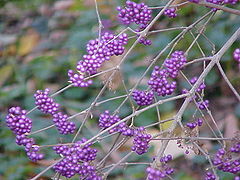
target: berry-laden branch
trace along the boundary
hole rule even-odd
[[[203,72],[199,77],[195,84],[193,86],[189,93],[189,95],[185,100],[177,114],[174,119],[176,119],[175,120],[169,129],[169,134],[167,137],[167,138],[171,138],[173,135],[173,131],[176,127],[178,122],[179,124],[180,120],[181,122],[182,116],[191,100],[191,99],[194,94],[194,93],[199,86],[202,82],[202,81],[207,75],[210,71],[220,60],[223,55],[229,48],[240,36],[240,27],[231,37],[223,46],[218,52],[218,53],[214,55],[211,61]],[[157,165],[157,162],[163,154],[166,148],[169,141],[168,139],[168,141],[164,141],[161,148],[159,150],[157,154],[157,158],[156,159],[153,163],[153,165],[154,169]]]
[[[219,9],[232,14],[240,15],[240,11],[239,10],[230,8],[216,4],[212,3],[209,3],[204,0],[196,0],[199,2],[196,2],[198,3],[194,2],[194,0],[189,0],[190,2],[195,3],[201,6],[203,6],[210,7],[215,9]]]
[[[176,18],[180,6],[188,4],[188,0],[175,5],[173,0],[168,1],[165,6],[149,7],[143,3],[137,3],[127,0],[125,7],[117,7],[118,17],[123,24],[128,26],[116,35],[112,33],[102,33],[102,25],[97,0],[94,0],[99,29],[98,36],[95,40],[90,40],[86,46],[86,53],[77,64],[75,70],[68,70],[69,84],[51,95],[49,89],[39,90],[34,94],[36,107],[28,112],[19,107],[10,108],[6,120],[8,126],[16,136],[16,143],[25,147],[28,158],[35,162],[44,158],[44,154],[40,153],[43,148],[51,147],[61,158],[33,178],[33,180],[38,178],[52,167],[57,174],[59,178],[63,177],[70,178],[77,174],[80,179],[95,180],[106,179],[117,166],[140,165],[148,165],[146,171],[148,180],[160,180],[166,178],[173,179],[174,170],[168,163],[174,158],[165,151],[169,141],[176,140],[189,143],[207,158],[213,173],[207,172],[205,180],[218,179],[216,168],[233,174],[238,172],[238,162],[234,158],[239,153],[240,137],[224,138],[209,108],[209,101],[204,99],[206,77],[216,64],[223,77],[235,95],[239,100],[239,94],[229,81],[219,62],[223,55],[240,35],[240,27],[215,55],[215,45],[204,32],[218,9],[235,14],[239,14],[239,11],[219,5],[228,4],[234,4],[236,0],[218,2],[209,0],[205,2],[197,0],[190,1],[213,9],[203,15],[194,22],[188,26],[179,26],[152,30],[162,15],[171,18]],[[151,60],[138,80],[129,88],[123,76],[120,76],[124,91],[122,95],[109,98],[104,96],[108,86],[119,71],[123,70],[123,65],[139,43],[146,46],[151,46],[150,36],[155,34],[173,31],[179,32],[164,48],[159,50],[155,57]],[[62,106],[55,101],[54,97],[72,87],[87,88],[94,82],[93,78],[106,73],[110,74],[90,105],[79,112],[70,116],[62,112]],[[73,134],[72,143],[58,143],[50,145],[37,145],[33,137],[28,137],[56,126],[59,133],[64,135]],[[27,115],[37,109],[51,117],[54,124],[31,133],[32,121]],[[152,162],[126,162],[133,156],[139,156],[148,152],[151,140],[163,142]],[[105,110],[98,115],[98,130],[91,129],[88,122],[95,109],[100,110],[99,106],[105,103],[113,103],[114,99],[121,101],[113,112]],[[184,101],[175,115],[167,119],[162,119],[161,104],[180,100]],[[136,127],[138,116],[153,108],[158,121],[142,127]],[[209,153],[198,144],[202,140],[218,141],[221,146],[216,155],[211,157]],[[184,68],[196,63],[201,65],[201,76],[190,78],[184,72]],[[195,109],[193,115],[194,122],[182,122],[183,115],[192,101]],[[196,131],[203,123],[207,124],[214,137],[201,137]],[[166,122],[171,122],[170,128],[162,130],[154,135],[147,133],[149,129]],[[110,61],[112,56],[120,56],[119,61],[115,66],[103,71],[98,70],[102,65]],[[176,94],[177,80],[179,74],[188,85],[190,89],[183,89],[182,94]],[[119,152],[121,147],[131,140],[131,150],[123,158],[114,158]],[[213,49],[210,57],[199,41],[202,36]],[[187,34],[194,38],[184,50],[175,50],[181,43],[185,43]],[[188,60],[195,45],[202,56],[196,59]],[[125,105],[129,106],[129,114],[121,118],[119,114]],[[83,137],[79,139],[80,135],[84,136],[83,128],[90,129],[89,140]],[[144,91],[138,89],[144,78],[147,79],[147,87]],[[240,49],[235,49],[234,58],[239,64],[240,60]],[[84,115],[80,119],[81,124],[78,128],[72,120],[80,115]],[[125,51],[125,47],[129,39],[135,39],[129,49]],[[182,137],[173,133],[179,123]],[[215,127],[211,126],[204,114],[206,111]],[[151,11],[161,9],[153,19]],[[231,148],[227,150],[225,141],[231,142]],[[197,36],[193,34],[193,29],[197,30]],[[162,56],[166,54],[166,59],[162,61]],[[135,34],[129,38],[127,33]],[[96,149],[96,144],[100,144],[100,148]],[[231,154],[232,159],[229,160],[228,154]],[[103,148],[110,143],[109,148]],[[226,160],[229,164],[223,164]],[[148,73],[152,71],[149,78]],[[216,136],[217,131],[220,137]]]

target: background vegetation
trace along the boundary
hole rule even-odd
[[[8,108],[15,105],[19,105],[28,110],[34,107],[33,93],[38,89],[50,88],[52,93],[68,84],[67,70],[74,67],[85,51],[85,45],[91,39],[95,39],[98,35],[98,23],[93,0],[71,0],[67,1],[47,0],[33,0],[7,1],[1,0],[0,7],[0,114],[1,121],[0,134],[0,179],[13,180],[19,180],[34,176],[52,162],[56,156],[50,148],[45,149],[46,159],[35,164],[28,160],[22,147],[16,146],[14,136],[5,123],[5,116]],[[205,96],[210,100],[210,109],[217,118],[217,122],[225,137],[233,137],[233,132],[239,129],[240,105],[215,68],[211,71],[206,80],[207,87]],[[140,45],[133,51],[122,69],[121,74],[115,77],[109,90],[104,95],[104,99],[124,94],[125,90],[121,84],[121,76],[129,87],[133,86],[136,81],[145,69],[151,59],[177,35],[180,31],[171,31],[152,35],[153,45],[148,47]],[[83,110],[92,102],[107,76],[100,76],[91,87],[86,89],[78,88],[71,88],[56,97],[57,101],[64,106],[67,113],[74,114]],[[240,16],[218,11],[207,27],[204,33],[214,45],[217,51],[236,30],[240,24]],[[176,150],[173,165],[176,169],[175,179],[188,180],[201,179],[203,172],[203,167],[206,167],[207,160],[200,156],[185,156],[182,150]],[[207,8],[190,5],[186,5],[178,9],[178,18],[172,19],[163,16],[153,28],[158,29],[180,26],[186,26],[208,11]],[[116,7],[125,1],[111,0],[99,0],[99,8],[105,31],[120,32],[124,27],[118,23]],[[222,60],[225,71],[235,88],[240,92],[240,69],[232,57],[233,50],[239,46],[239,40],[227,51]],[[110,179],[140,179],[144,177],[144,167],[133,166],[124,170],[124,175],[121,169],[115,170]],[[35,135],[38,144],[54,144],[62,138],[54,128]],[[89,120],[88,126],[93,131],[97,131],[96,123],[99,113],[106,109],[114,110],[121,103],[120,99],[110,103],[105,103],[93,111],[93,118]],[[52,124],[51,118],[43,115],[38,111],[34,111],[31,115],[33,122],[33,131]],[[145,125],[158,120],[154,108],[139,116],[136,122],[137,126]],[[180,105],[176,101],[161,106],[160,110],[163,119],[172,115]],[[188,33],[175,49],[187,50],[193,39]],[[207,56],[212,55],[212,48],[205,38],[201,37],[199,43]],[[201,67],[193,65],[187,69],[186,73],[190,78],[201,73]],[[195,45],[189,54],[189,59],[202,57],[198,49]],[[126,116],[132,111],[128,103],[121,110],[119,115]],[[205,142],[205,148],[210,151],[218,148],[218,143]],[[189,108],[184,116],[184,121],[191,119],[194,109]],[[162,1],[147,0],[149,6],[161,6]],[[150,155],[140,157],[134,156],[133,160],[143,161],[150,160]],[[130,147],[126,144],[113,158],[119,159],[124,150]],[[181,77],[177,80],[180,84],[179,93],[186,85]],[[115,57],[112,63],[107,64],[102,68],[109,68],[120,60]],[[50,179],[54,172],[49,170],[42,179]],[[228,180],[233,177],[226,173],[222,173],[221,178]],[[85,128],[84,137],[90,137],[92,132]],[[144,90],[148,76],[140,86]],[[208,133],[203,127],[202,132],[207,137]],[[74,121],[79,125],[81,116]],[[167,128],[170,124],[163,124],[163,128]],[[239,3],[233,8],[240,9]],[[162,61],[168,54],[164,54],[161,58]],[[155,127],[151,131],[155,132],[159,127]],[[71,140],[71,135],[63,138]],[[154,152],[155,144],[151,150],[150,154]],[[176,149],[173,145],[171,149]],[[196,33],[197,29],[192,32]]]

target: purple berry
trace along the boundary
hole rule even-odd
[[[235,60],[239,63],[240,63],[240,48],[239,48],[235,49],[235,51],[233,52],[233,56]]]
[[[199,3],[201,1],[199,0],[187,0],[194,3]]]
[[[198,126],[202,126],[203,122],[204,121],[200,118],[198,118],[197,121]]]
[[[209,100],[203,100],[205,101],[201,101],[197,102],[199,109],[203,110],[209,107]]]
[[[237,4],[238,0],[224,0],[224,4],[230,4],[234,5]]]
[[[207,172],[205,176],[205,180],[215,180],[216,179],[215,175],[211,174],[213,173]]]

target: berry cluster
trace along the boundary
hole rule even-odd
[[[174,91],[176,87],[176,83],[175,81],[169,82],[168,79],[169,76],[166,69],[162,69],[162,71],[159,66],[155,66],[154,70],[151,75],[150,80],[149,78],[148,84],[154,92],[156,92],[158,96],[162,96],[171,95]]]
[[[213,162],[214,165],[217,166],[218,169],[222,171],[231,173],[236,174],[240,172],[240,160],[239,156],[240,152],[240,143],[239,141],[235,143],[231,148],[227,150],[221,149],[219,149],[214,157]]]
[[[19,107],[13,107],[8,110],[8,115],[6,117],[6,122],[8,127],[12,130],[14,134],[19,135],[21,135],[26,133],[30,133],[32,126],[32,120],[30,118],[26,117],[27,111],[25,110],[23,110]]]
[[[6,117],[6,122],[8,127],[12,130],[15,135],[16,133],[16,142],[18,145],[22,145],[25,146],[26,153],[30,160],[35,161],[36,161],[40,160],[44,158],[44,155],[39,153],[39,148],[35,143],[35,142],[33,138],[29,138],[25,135],[28,133],[30,133],[32,126],[32,120],[25,115],[27,115],[27,111],[25,110],[23,110],[19,107],[13,107],[9,109],[8,114]]]
[[[207,172],[205,176],[204,180],[216,180],[216,179],[215,175],[210,172]]]
[[[198,118],[195,122],[187,123],[186,125],[189,129],[193,129],[198,126],[202,126],[203,122],[204,121],[200,118]]]
[[[49,95],[50,90],[48,89],[43,90],[45,91],[39,90],[38,89],[34,95],[35,99],[35,104],[37,105],[38,109],[45,113],[51,114],[53,117],[53,121],[55,125],[60,133],[61,134],[73,134],[76,128],[76,125],[72,122],[68,122],[67,119],[69,117],[61,112],[58,112],[60,108],[60,106],[59,104],[54,102],[53,97],[52,99]]]
[[[90,147],[93,143],[90,143],[82,147],[81,148],[81,144],[86,142],[88,140],[84,138],[81,138],[83,139],[75,143],[71,146],[62,145],[60,146],[54,146],[53,148],[56,153],[62,156],[64,156],[64,158],[53,167],[55,171],[68,178],[72,177],[76,174],[78,174],[82,177],[88,177],[89,179],[101,179],[101,177],[97,175],[96,170],[95,172],[95,167],[90,165],[89,163],[94,160],[95,160],[97,154],[97,150]]]
[[[233,56],[235,60],[239,63],[240,63],[240,48],[239,48],[235,49],[235,51],[233,52]]]
[[[152,41],[148,39],[145,37],[141,37],[138,42],[141,44],[146,45],[147,46],[152,44]],[[139,38],[139,35],[138,36]]]
[[[75,132],[76,128],[76,127],[75,123],[71,122],[68,121],[68,117],[67,115],[62,113],[63,112],[59,112],[53,115],[53,121],[58,130],[60,134],[65,134],[63,135],[69,134],[73,134]]]
[[[229,4],[234,5],[239,1],[237,0],[206,0],[206,2],[218,5]],[[199,0],[187,0],[194,3],[198,3],[201,1]],[[213,8],[211,9],[214,11],[215,11],[219,9]]]
[[[169,155],[162,157],[160,160],[161,164],[161,168],[160,166],[159,169],[154,168],[152,167],[148,167],[146,170],[146,171],[148,175],[148,179],[151,180],[160,180],[166,177],[168,176],[166,175],[170,175],[173,174],[174,170],[174,169],[168,166],[167,163],[172,160],[172,156],[170,155]]]
[[[237,0],[206,0],[207,2],[212,3],[218,5],[229,4],[234,5],[239,1]],[[219,10],[216,8],[212,8],[213,11]]]
[[[117,55],[115,56],[121,55],[123,54],[125,49],[123,45],[126,45],[128,41],[128,37],[126,33],[121,34],[117,37],[110,33],[106,32],[101,37],[99,41],[99,38],[98,38],[94,40],[90,40],[87,45],[87,53],[89,54],[83,55],[83,60],[80,60],[77,64],[77,68],[78,73],[74,73],[74,71],[69,69],[68,74],[69,78],[69,82],[73,84],[73,86],[80,87],[87,87],[92,84],[92,80],[86,80],[87,75],[92,75],[96,73],[97,73],[97,71],[105,61],[109,61],[111,56]]]
[[[119,116],[117,115],[111,115],[109,111],[107,109],[104,113],[100,114],[99,121],[99,127],[106,129],[106,128],[110,127],[121,120]],[[114,127],[108,131],[110,134],[116,132],[122,133],[126,135],[132,132],[129,131],[131,131],[128,127],[125,122],[123,122],[118,125]]]
[[[38,109],[44,113],[53,115],[54,114],[58,111],[60,106],[59,104],[54,102],[53,97],[52,99],[49,95],[50,90],[48,89],[43,90],[45,91],[39,90],[37,90],[35,94],[34,93],[35,103]]]
[[[171,78],[175,78],[177,77],[179,72],[183,67],[187,61],[186,56],[185,56],[183,51],[176,51],[172,53],[170,58],[165,60],[164,63],[164,65],[168,73]]]
[[[224,4],[232,4],[233,5],[237,4],[238,0],[223,0]]]
[[[133,98],[136,102],[138,105],[142,106],[151,104],[153,102],[153,98],[154,92],[159,96],[163,96],[170,95],[173,93],[176,88],[176,82],[174,81],[170,82],[168,78],[175,78],[177,77],[179,72],[187,61],[183,51],[176,51],[172,53],[170,58],[164,61],[164,65],[165,69],[161,69],[159,66],[155,66],[150,78],[148,82],[148,84],[150,87],[150,92],[142,91],[137,90],[133,92]]]
[[[138,154],[140,155],[146,153],[149,147],[149,143],[151,139],[151,135],[146,133],[145,129],[144,127],[140,127],[136,129],[130,127],[124,122],[112,128],[108,131],[110,134],[116,132],[118,132],[125,136],[132,136],[134,137],[132,151],[134,151]],[[111,115],[109,111],[107,109],[104,113],[100,114],[99,122],[99,126],[102,128],[106,129],[106,128],[110,127],[121,120],[118,115]]]
[[[144,29],[148,24],[152,17],[152,12],[148,7],[148,6],[143,3],[138,4],[129,0],[127,1],[126,2],[126,7],[122,8],[121,7],[117,7],[117,9],[119,12],[118,16],[122,22],[122,23],[126,25],[130,25],[131,23],[135,23],[140,26],[139,27],[140,29]]]
[[[134,151],[138,154],[140,155],[146,153],[149,147],[149,143],[152,137],[151,135],[146,133],[144,127],[139,127],[139,128],[134,130],[134,135],[132,151]]]
[[[175,18],[177,15],[176,10],[178,9],[174,8],[170,8],[168,9],[167,9],[164,11],[164,15],[168,16],[170,18]]]
[[[194,3],[199,3],[201,1],[199,0],[187,0]]]
[[[138,4],[129,0],[127,1],[126,2],[126,7],[120,8],[122,7],[117,7],[117,9],[119,12],[118,17],[119,17],[121,22],[126,25],[131,25],[129,24],[134,23],[138,25],[139,26],[136,30],[136,32],[138,32],[145,29],[149,23],[152,17],[152,10],[148,8],[148,6],[143,3]],[[138,42],[145,45],[150,45],[152,44],[151,40],[146,39],[146,37],[141,37]]]
[[[87,87],[93,83],[93,81],[91,80],[85,80],[85,76],[82,74],[78,73],[74,73],[74,71],[73,70],[69,70],[68,72],[69,82],[73,84],[73,86],[78,87]]]
[[[134,90],[132,94],[133,99],[134,99],[139,106],[146,106],[152,104],[154,99],[154,93],[151,91],[147,92],[147,91]]]
[[[44,158],[44,154],[38,153],[40,149],[39,150],[39,146],[35,144],[35,142],[33,138],[29,138],[24,134],[20,135],[17,135],[16,138],[16,142],[18,145],[22,145],[25,146],[25,150],[30,160],[35,162]]]

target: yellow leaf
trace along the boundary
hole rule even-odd
[[[12,66],[10,65],[7,65],[3,66],[0,70],[1,77],[0,80],[0,86],[3,85],[3,84],[11,74],[12,72]]]
[[[32,51],[34,47],[38,44],[39,40],[39,38],[40,38],[38,33],[32,29],[30,29],[26,34],[19,39],[19,45],[17,54],[21,56],[22,56],[26,55]]]
[[[168,119],[173,117],[177,114],[176,113],[174,110],[173,112],[169,112],[164,114],[161,114],[161,119]],[[163,130],[166,130],[172,125],[173,121],[174,120],[170,121],[160,124],[160,128]]]

